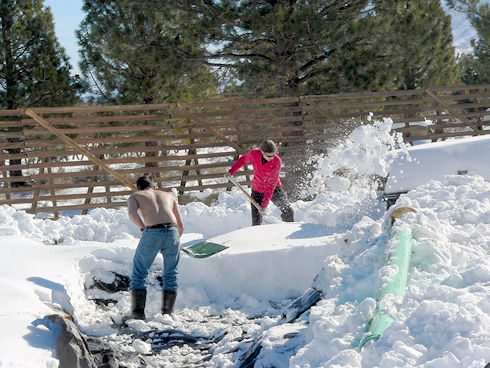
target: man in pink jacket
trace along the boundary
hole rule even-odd
[[[275,144],[272,140],[266,140],[261,143],[260,149],[253,149],[238,159],[229,171],[225,175],[225,177],[230,177],[239,169],[247,163],[252,163],[254,175],[252,182],[252,191],[251,196],[263,208],[259,210],[253,205],[251,205],[252,217],[252,226],[259,225],[262,223],[262,219],[269,202],[272,201],[281,211],[281,217],[283,221],[290,222],[294,222],[294,213],[288,201],[286,193],[282,188],[282,183],[279,176],[281,170],[282,162],[281,158],[277,154],[277,148]]]

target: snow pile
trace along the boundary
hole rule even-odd
[[[309,342],[290,359],[290,367],[330,367],[334,366],[371,367],[397,367],[402,366],[419,367],[484,367],[490,355],[490,302],[487,295],[490,290],[490,261],[488,256],[490,249],[490,184],[479,177],[447,176],[444,182],[431,182],[400,198],[396,206],[410,206],[419,212],[404,215],[405,225],[411,228],[416,244],[412,257],[407,294],[403,299],[394,301],[395,322],[386,330],[380,340],[367,346],[360,352],[356,349],[365,327],[365,323],[372,315],[383,277],[383,265],[386,261],[386,255],[382,253],[386,243],[381,230],[381,221],[371,224],[366,220],[356,225],[352,232],[364,247],[345,256],[332,256],[327,259],[316,283],[325,293],[326,297],[311,310],[308,327],[304,334],[309,337]]]
[[[90,212],[89,215],[76,215],[72,217],[63,217],[55,221],[35,218],[33,214],[28,214],[22,210],[17,211],[13,208],[3,204],[0,208],[0,236],[6,236],[10,235],[23,236],[43,242],[47,244],[57,244],[72,245],[80,241],[86,240],[90,240],[102,242],[111,242],[119,239],[132,238],[138,235],[137,229],[128,218],[127,214],[127,210],[120,209],[115,211],[102,208],[96,209]]]
[[[386,193],[406,192],[417,187],[417,186],[425,183],[430,179],[442,181],[445,175],[477,175],[482,176],[485,180],[490,181],[490,166],[485,158],[490,156],[490,135],[485,135],[474,137],[414,146],[407,149],[408,155],[398,155],[391,163],[385,189]]]

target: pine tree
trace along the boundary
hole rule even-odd
[[[390,66],[398,55],[393,49],[393,43],[388,41],[398,20],[392,16],[393,10],[399,8],[406,1],[379,1],[370,3],[369,7],[365,8],[358,19],[350,25],[346,32],[354,37],[354,42],[345,43],[338,51],[320,64],[322,68],[316,76],[308,81],[304,90],[307,94],[341,93],[359,91],[377,91],[394,89],[395,80],[399,70]]]
[[[71,66],[63,49],[59,44],[55,36],[53,20],[49,8],[43,8],[43,0],[1,0],[0,5],[0,109],[13,109],[29,106],[56,106],[72,104],[78,100],[77,91],[82,87],[78,80],[70,76]],[[22,176],[21,170],[10,170],[10,176]],[[22,162],[18,159],[11,159],[9,165],[16,165]],[[21,153],[19,148],[7,150],[12,154]],[[10,185],[24,185],[23,180]],[[9,142],[14,143],[19,139],[11,138]]]
[[[210,1],[190,2],[187,9],[190,19],[193,15],[201,19],[201,24],[195,28],[207,33],[201,43],[214,46],[205,48],[203,57],[211,65],[224,69],[233,75],[238,82],[237,89],[267,95],[296,95],[302,93],[320,93],[328,91],[337,91],[341,88],[364,88],[376,79],[365,72],[367,79],[353,82],[346,75],[358,65],[371,64],[382,56],[381,46],[373,41],[374,28],[378,4],[374,7],[372,1],[356,0],[335,1],[331,0],[284,0],[242,1],[224,0],[222,1]],[[356,62],[346,67],[343,63],[362,50],[367,50],[370,60],[356,57]],[[382,2],[390,5],[398,0]],[[377,82],[386,80],[381,78]]]
[[[450,27],[450,18],[443,11],[438,0],[415,0],[411,1],[391,0],[368,1],[360,0],[312,0],[215,1],[209,0],[197,2],[185,2],[189,7],[181,6],[188,13],[190,18],[194,15],[199,17],[201,25],[194,28],[208,33],[200,42],[204,45],[214,44],[204,51],[203,57],[210,64],[230,72],[238,82],[234,89],[268,95],[290,95],[344,92],[360,90],[380,90],[449,83],[454,79],[454,60]]]
[[[83,75],[91,80],[94,94],[102,101],[125,104],[132,103],[159,103],[165,101],[195,100],[207,95],[216,93],[217,89],[215,78],[203,64],[190,61],[184,57],[188,53],[193,53],[194,44],[188,42],[176,28],[175,23],[179,18],[178,9],[171,7],[172,2],[98,0],[85,0],[83,7],[86,15],[77,34],[81,48],[80,54],[81,58],[80,65]]]
[[[483,5],[482,2],[487,0],[445,0],[446,4],[452,9],[462,13],[473,14],[478,12],[478,8],[482,5]]]
[[[461,79],[466,84],[485,84],[490,83],[490,9],[488,4],[484,4],[478,7],[470,9],[468,13],[471,23],[477,32],[478,38],[477,40],[471,40],[471,45],[473,48],[473,54],[461,55],[458,61],[461,72]]]
[[[455,82],[457,78],[457,72],[454,47],[452,45],[451,20],[441,7],[440,0],[413,0],[405,3],[403,7],[396,8],[390,16],[398,21],[393,24],[387,40],[393,47],[393,55],[387,67],[399,70],[393,85],[398,89],[413,89],[423,87],[442,85],[449,85]]]
[[[0,107],[4,109],[13,109],[24,106],[52,106],[72,104],[77,100],[78,81],[70,76],[71,66],[63,49],[57,41],[54,30],[54,26],[51,13],[49,8],[43,8],[43,0],[2,0],[0,4]]]

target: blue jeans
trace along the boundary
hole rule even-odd
[[[153,262],[159,251],[161,252],[164,258],[162,275],[163,277],[163,290],[176,291],[178,287],[177,280],[177,267],[179,262],[180,250],[180,237],[176,228],[168,228],[166,229],[147,229],[143,232],[134,256],[130,287],[131,290],[137,290],[146,289],[145,282],[147,278],[149,270]]]

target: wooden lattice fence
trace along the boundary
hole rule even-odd
[[[293,181],[303,174],[305,167],[301,164],[307,155],[326,150],[356,126],[381,117],[390,117],[407,142],[428,140],[433,141],[456,137],[490,133],[490,85],[481,85],[384,92],[260,99],[234,98],[215,99],[201,103],[114,106],[85,106],[0,110],[0,174],[0,203],[22,208],[32,213],[51,213],[56,217],[64,213],[86,212],[94,207],[114,207],[125,206],[127,197],[134,189],[134,179],[143,174],[151,175],[161,189],[174,188],[181,194],[209,189],[216,191],[231,187],[223,178],[223,174],[237,158],[264,139],[271,139],[278,142],[285,166],[284,171],[289,180]],[[239,181],[248,185],[253,171],[247,168],[240,172]]]

